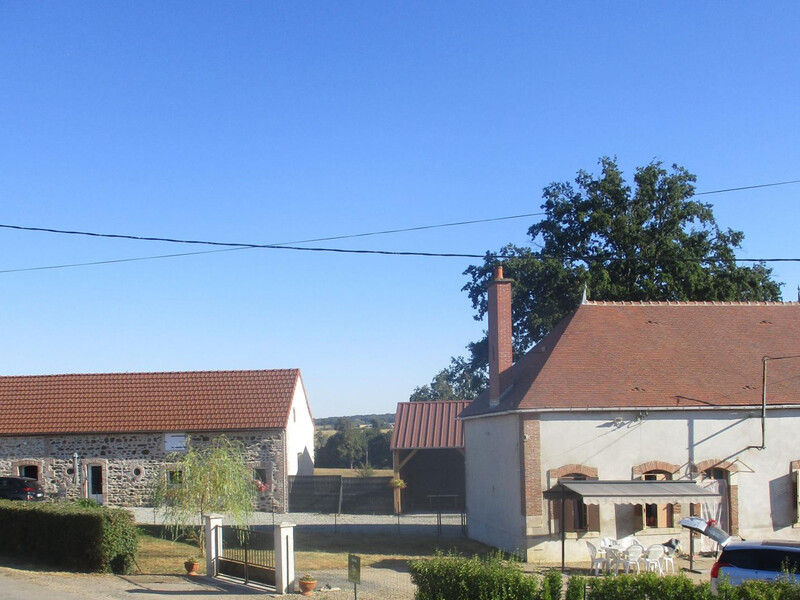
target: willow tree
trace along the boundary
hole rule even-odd
[[[246,526],[253,509],[253,502],[257,489],[252,470],[245,462],[246,449],[242,443],[221,436],[216,438],[208,445],[199,447],[194,445],[191,439],[187,439],[187,450],[171,453],[167,458],[169,466],[164,465],[154,485],[152,494],[154,507],[163,514],[164,521],[169,524],[175,537],[182,535],[197,542],[203,555],[205,534],[201,516],[212,513],[223,513],[239,526]],[[198,533],[196,527],[198,519],[201,525]]]

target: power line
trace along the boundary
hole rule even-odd
[[[740,187],[703,192],[695,193],[695,196],[715,194],[746,190],[769,187],[780,186],[800,183],[800,180],[790,180],[792,181],[779,182],[764,184]]]
[[[0,270],[0,274],[18,272],[90,266],[171,258],[247,249],[279,249],[299,251],[371,255],[465,258],[485,258],[493,253],[478,254],[367,250],[294,246],[297,244],[359,238],[373,236],[502,221],[546,215],[545,211],[484,219],[462,221],[439,224],[318,238],[269,244],[238,243],[115,234],[0,224],[0,228],[15,230],[115,239],[124,239],[136,241],[149,241],[197,245],[222,246],[224,249],[88,262],[4,270]],[[697,262],[800,262],[800,258],[723,259],[714,257],[704,258],[670,259],[675,260]],[[794,184],[800,183],[800,179],[778,182],[694,193],[696,196]],[[599,260],[616,262],[621,261],[664,261],[663,259],[629,258],[563,257],[564,259],[588,262]],[[545,256],[541,258],[559,258]]]

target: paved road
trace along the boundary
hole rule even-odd
[[[96,575],[29,571],[0,566],[0,596],[5,600],[74,600],[82,599],[115,600],[142,598],[165,598],[178,596],[183,600],[198,600],[202,599],[231,600],[251,596],[275,596],[273,594],[239,585],[204,577],[162,576],[145,575],[131,576]]]

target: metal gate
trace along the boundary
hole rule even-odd
[[[222,543],[221,551],[218,557],[217,568],[217,573],[241,579],[247,584],[252,581],[272,586],[276,586],[276,578],[274,544],[273,531],[259,531],[231,526],[219,526]]]

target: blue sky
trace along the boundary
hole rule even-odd
[[[539,212],[542,187],[597,167],[598,157],[615,154],[627,174],[654,159],[682,165],[698,175],[698,192],[800,179],[800,67],[797,31],[800,3],[576,2],[401,2],[0,2],[0,224],[159,237],[250,243],[277,243]],[[301,367],[315,417],[390,411],[482,334],[463,287],[470,259],[349,255],[254,249],[72,268],[9,272],[17,269],[193,252],[203,248],[152,242],[90,238],[0,229],[0,311],[3,333],[3,375]],[[797,258],[798,184],[702,197],[713,204],[718,224],[746,232],[741,258]],[[342,248],[482,254],[510,242],[524,244],[530,218],[311,244]],[[797,262],[773,265],[787,300],[796,300],[800,274]]]

